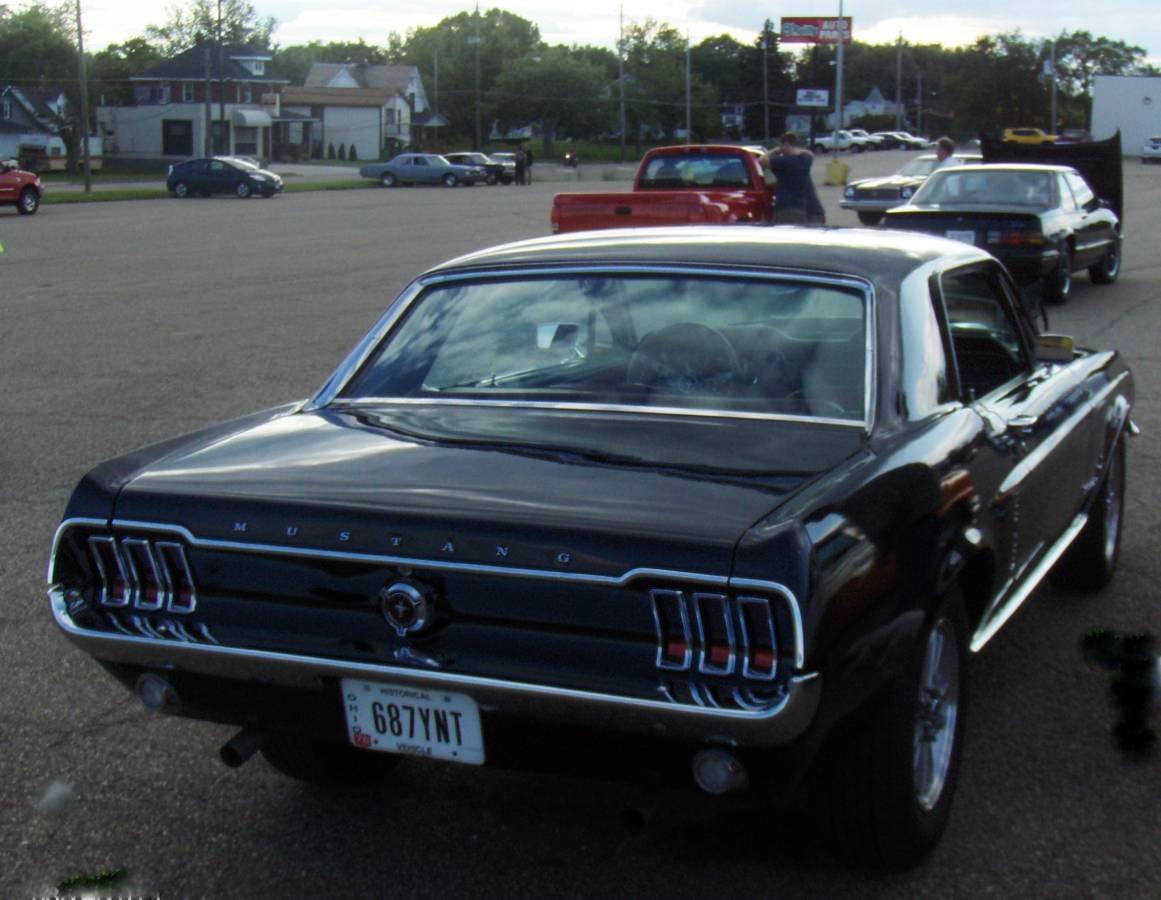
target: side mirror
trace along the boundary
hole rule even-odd
[[[1057,363],[1069,363],[1074,359],[1075,353],[1074,341],[1072,337],[1064,335],[1046,333],[1035,336],[1034,345],[1036,357],[1040,362]]]

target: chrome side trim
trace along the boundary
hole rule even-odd
[[[1122,372],[1098,393],[1082,404],[1046,438],[1011,470],[998,489],[997,500],[1002,499],[1014,490],[1080,425],[1082,421],[1108,398],[1128,376],[1128,372]]]
[[[1047,551],[1029,573],[990,617],[982,623],[973,636],[970,645],[971,652],[979,652],[1016,612],[1039,585],[1052,567],[1067,550],[1087,523],[1088,517],[1086,513],[1081,513],[1073,521],[1060,537]]]
[[[657,724],[679,725],[699,720],[713,720],[723,727],[768,724],[791,705],[796,707],[781,737],[788,740],[800,733],[809,721],[818,702],[820,680],[813,677],[791,678],[787,691],[778,704],[763,711],[699,707],[654,700],[424,669],[417,669],[296,654],[175,641],[88,630],[78,625],[71,617],[61,589],[53,588],[49,592],[51,611],[58,627],[81,647],[98,658],[152,666],[167,665],[224,675],[262,677],[274,682],[304,685],[319,677],[348,677],[377,678],[421,685],[460,689],[487,698],[521,698],[542,703],[556,702],[555,711],[575,710],[578,704],[591,706],[595,713],[628,712],[640,728],[642,711],[652,714],[644,723],[655,735]],[[761,736],[748,730],[743,733],[752,738]]]
[[[69,527],[81,527],[108,528],[110,523],[108,519],[100,518],[75,517],[62,521],[55,532],[46,571],[46,583],[51,585],[57,581],[55,573],[55,566],[58,555],[60,541]]]
[[[692,265],[660,264],[619,264],[615,262],[603,262],[598,264],[562,264],[539,267],[531,265],[502,269],[486,269],[443,272],[421,276],[413,282],[394,300],[376,323],[343,361],[323,386],[303,407],[304,411],[315,411],[333,402],[423,291],[431,286],[449,283],[495,280],[499,278],[605,274],[616,275],[670,275],[675,274],[720,277],[735,280],[788,281],[854,289],[861,292],[865,300],[864,319],[866,336],[864,420],[856,423],[849,420],[832,420],[847,425],[854,425],[869,432],[872,428],[875,404],[877,315],[873,284],[863,279],[839,274],[828,275],[799,272]],[[628,407],[635,413],[653,412],[649,407]],[[380,403],[392,398],[377,398]]]

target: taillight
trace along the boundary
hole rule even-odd
[[[133,607],[142,611],[157,611],[162,609],[181,614],[193,612],[197,599],[193,576],[183,544],[171,542],[154,542],[139,538],[125,538],[119,541],[111,537],[93,535],[88,543],[99,581],[99,604],[106,607]]]
[[[667,590],[653,590],[651,594],[658,637],[657,667],[662,669],[685,670],[689,668],[692,657],[692,638],[690,624],[683,594],[679,591]]]
[[[1045,243],[1044,235],[1039,230],[1023,229],[991,229],[987,231],[986,238],[988,244],[1009,247],[1042,247]]]
[[[743,678],[756,681],[773,681],[777,675],[780,655],[774,608],[769,598],[757,596],[734,597],[715,593],[695,593],[688,595],[678,590],[654,590],[650,592],[657,629],[657,667],[665,670],[690,671],[696,655],[698,672],[709,675],[730,676],[739,670]]]

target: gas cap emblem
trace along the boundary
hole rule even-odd
[[[405,582],[396,582],[382,589],[379,594],[382,615],[400,637],[422,633],[431,625],[433,619],[434,605],[432,598],[413,584]]]

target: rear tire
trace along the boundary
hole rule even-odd
[[[38,211],[40,204],[40,197],[38,193],[34,188],[28,187],[23,190],[19,196],[17,206],[18,214],[25,215],[33,215]]]
[[[293,734],[275,733],[267,736],[260,751],[268,763],[282,774],[300,781],[330,787],[353,787],[377,783],[401,761],[400,756],[372,751],[363,751],[346,744]]]
[[[189,186],[184,182],[179,181],[174,186],[173,192],[175,197],[182,199],[188,198],[191,193]]]
[[[251,195],[252,192],[250,186],[245,182],[239,182],[236,187],[236,193],[239,198],[244,199],[248,199]]]
[[[1071,267],[1072,263],[1071,248],[1065,247],[1061,251],[1057,269],[1042,281],[1042,295],[1045,302],[1062,304],[1067,301],[1071,288]]]
[[[1089,513],[1088,521],[1070,548],[1051,573],[1053,582],[1059,588],[1094,592],[1103,588],[1112,580],[1118,562],[1123,520],[1123,507],[1126,479],[1125,442],[1123,438],[1117,442],[1110,465]]]
[[[396,176],[390,172],[384,172],[379,179],[382,187],[387,188],[395,186],[397,182]]]
[[[949,817],[959,769],[965,719],[968,625],[959,588],[952,586],[923,630],[904,668],[872,711],[836,734],[817,762],[810,788],[819,801],[813,804],[823,829],[837,853],[883,869],[905,869],[919,864],[939,842]]]
[[[448,187],[455,187],[458,183],[458,179],[456,175],[452,173],[447,173],[442,180],[444,185]]]
[[[883,214],[878,212],[859,211],[858,216],[860,223],[866,226],[876,226],[883,220]]]
[[[1114,283],[1119,275],[1121,263],[1122,241],[1118,238],[1109,247],[1101,261],[1088,269],[1090,280],[1095,284],[1105,285]]]

